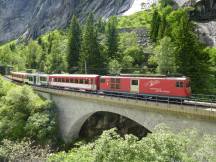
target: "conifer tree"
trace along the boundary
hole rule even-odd
[[[81,72],[90,73],[100,73],[100,69],[103,68],[103,62],[104,64],[103,57],[100,51],[100,45],[97,39],[98,35],[97,36],[97,31],[95,27],[93,14],[91,12],[88,17],[86,22],[85,29],[83,35],[81,53],[79,65],[80,69]],[[86,68],[87,70],[87,71],[85,70]]]
[[[109,20],[108,24],[107,22],[106,36],[107,34],[107,40],[106,44],[108,49],[107,48],[107,53],[109,58],[116,58],[114,59],[118,58],[119,43],[119,39],[117,27],[117,19],[116,17],[112,17]]]
[[[106,22],[100,17],[97,22],[96,24],[97,28],[97,31],[100,33],[104,33],[105,31]]]
[[[68,53],[67,58],[68,66],[68,70],[71,74],[73,72],[73,68],[77,67],[78,65],[79,58],[80,54],[81,46],[81,29],[78,21],[76,17],[77,16],[73,16],[71,23],[69,35]]]
[[[157,41],[159,29],[161,20],[160,13],[159,15],[158,9],[154,9],[151,22],[151,26],[150,37],[153,42],[156,42]]]

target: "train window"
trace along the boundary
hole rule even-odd
[[[94,80],[92,78],[91,80],[91,84],[94,84]]]
[[[115,89],[115,84],[111,84],[111,89]]]
[[[78,79],[75,79],[75,83],[78,83]]]
[[[100,79],[100,83],[105,83],[105,79]]]
[[[89,84],[89,80],[87,80],[89,79],[85,80],[85,84]]]
[[[29,82],[30,81],[34,81],[32,79],[32,77],[28,77]]]
[[[72,79],[70,79],[70,83],[74,83],[74,80]]]
[[[66,78],[66,83],[69,83],[70,82],[69,78]]]
[[[40,77],[40,81],[47,81],[47,78],[45,77]]]
[[[180,82],[176,82],[176,87],[180,87]]]
[[[116,84],[116,89],[120,89],[120,84]]]
[[[61,82],[61,78],[58,78],[58,82]]]
[[[138,80],[132,80],[132,85],[138,85]]]
[[[118,78],[111,78],[111,83],[120,83],[120,79]]]
[[[80,79],[80,84],[83,84],[84,82],[84,80],[82,79]]]
[[[111,78],[111,82],[114,83],[115,83],[115,78]]]
[[[176,82],[176,87],[181,88],[183,87],[183,82]]]

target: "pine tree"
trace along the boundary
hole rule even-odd
[[[83,36],[82,42],[81,55],[79,60],[80,60],[79,64],[80,70],[83,74],[84,72],[89,73],[100,73],[100,69],[104,67],[103,64],[104,63],[103,58],[100,51],[100,45],[98,41],[98,37],[96,28],[95,27],[93,14],[90,14],[87,19]],[[87,67],[88,71],[85,70],[85,66]]]
[[[169,30],[169,25],[167,21],[167,17],[173,10],[174,9],[170,6],[165,6],[167,7],[162,8],[160,12],[160,22],[158,31],[158,35],[157,40],[159,40],[163,38],[165,36],[169,36],[170,33],[168,32]]]
[[[97,28],[97,31],[100,33],[104,33],[105,31],[106,22],[100,17],[97,22],[96,24]]]
[[[161,19],[160,15],[158,11],[158,9],[154,9],[151,22],[151,26],[150,37],[153,42],[156,42],[158,37],[159,27],[160,27]]]
[[[119,39],[117,27],[117,18],[115,17],[111,17],[108,22],[107,25],[106,33],[107,37],[107,41],[106,43],[108,50],[107,48],[107,53],[109,58],[113,58],[117,59],[118,57],[119,43]]]
[[[68,52],[67,58],[68,66],[68,70],[71,74],[73,72],[73,68],[78,66],[79,56],[80,58],[81,42],[81,29],[78,21],[76,17],[74,15],[71,22],[69,37]]]

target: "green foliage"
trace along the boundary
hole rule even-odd
[[[163,8],[167,6],[172,6],[176,4],[176,2],[172,0],[159,0],[159,4],[161,8]]]
[[[37,42],[33,41],[30,41],[30,42],[27,47],[26,51],[27,61],[28,59],[27,64],[27,68],[32,69],[37,69],[40,67],[38,66],[41,59],[41,57],[42,51],[41,46],[39,46]]]
[[[78,21],[76,17],[74,15],[71,22],[71,23],[69,35],[69,39],[68,52],[67,58],[68,66],[68,71],[71,72],[73,71],[73,67],[77,67],[78,66],[79,56],[80,58],[81,42],[81,29]]]
[[[172,41],[171,43],[171,38],[167,37],[164,37],[164,38],[160,40],[160,44],[155,48],[155,52],[158,65],[158,72],[161,74],[175,74],[176,72],[176,68],[175,51],[175,47],[173,43]]]
[[[205,46],[200,43],[197,35],[195,31],[195,25],[191,21],[188,14],[191,10],[191,8],[181,8],[174,10],[169,0],[164,0],[159,2],[158,6],[152,8],[153,15],[151,21],[151,25],[150,36],[152,41],[156,43],[156,50],[157,55],[151,57],[150,61],[157,61],[151,65],[158,65],[158,71],[163,74],[172,73],[178,72],[176,73],[182,74],[191,78],[191,83],[193,93],[213,93],[215,76],[213,78],[212,71],[211,59],[209,55],[209,51],[205,51]],[[162,39],[170,36],[171,39]]]
[[[156,42],[157,41],[159,29],[161,21],[161,16],[160,16],[157,8],[154,8],[152,19],[151,23],[151,27],[150,36],[153,42]]]
[[[25,137],[29,137],[33,140],[35,140],[39,143],[49,143],[56,138],[55,136],[56,130],[56,126],[55,115],[54,111],[53,106],[49,101],[45,101],[35,94],[30,88],[26,86],[20,87],[11,85],[8,83],[3,83],[6,81],[0,80],[1,89],[5,92],[2,94],[0,108],[0,140],[5,139],[15,140],[19,140]],[[8,88],[12,86],[14,88]]]
[[[69,153],[62,152],[54,155],[49,158],[49,161],[60,161],[93,162],[91,161],[100,162],[107,162],[114,161],[123,162],[127,161],[140,162],[140,161],[153,162],[157,161],[160,162],[170,161],[189,162],[207,161],[211,162],[215,161],[216,155],[216,140],[215,136],[206,135],[202,136],[195,131],[185,131],[181,133],[175,133],[165,126],[160,126],[155,129],[153,133],[147,136],[140,140],[136,137],[132,135],[126,135],[123,137],[121,137],[117,134],[115,128],[108,131],[104,131],[102,135],[95,141],[91,143],[82,145],[75,148],[68,152]]]
[[[96,23],[97,31],[100,33],[105,33],[106,22],[103,20],[104,19],[100,17]]]
[[[45,71],[49,73],[60,73],[66,71],[67,71],[67,64],[66,59],[67,55],[67,40],[62,40],[61,35],[61,33],[57,31],[50,33],[48,37],[48,55],[47,55]]]
[[[10,65],[14,67],[14,69],[16,69],[23,70],[25,66],[26,57],[25,53],[26,54],[23,49],[23,46],[19,46],[15,45],[15,42],[12,42],[8,43],[4,45],[0,46],[0,64],[5,65]]]
[[[176,56],[177,72],[185,75],[191,77],[192,83],[192,88],[193,92],[199,93],[202,92],[208,92],[208,87],[209,75],[208,77],[209,71],[209,57],[207,53],[203,52],[204,49],[202,45],[199,41],[198,37],[194,32],[194,26],[190,21],[188,15],[188,9],[180,9],[175,11],[174,11],[169,15],[168,20],[171,25],[172,29],[171,36],[173,40],[176,47]]]
[[[169,35],[170,32],[169,29],[170,31],[169,27],[169,23],[167,22],[167,18],[169,15],[173,10],[174,9],[170,6],[165,6],[167,7],[161,8],[162,9],[158,12],[160,12],[160,15],[161,19],[158,31],[158,35],[157,39],[159,40],[161,39],[166,35],[170,36]]]
[[[131,73],[135,70],[133,70],[134,67],[139,68],[141,68],[146,62],[145,58],[146,59],[143,49],[137,42],[137,38],[136,33],[132,32],[130,33],[121,33],[120,36],[119,46],[119,50],[121,54],[119,61],[122,66],[122,72],[127,73]]]
[[[84,73],[85,71],[85,65],[87,65],[87,69],[89,69],[88,73],[96,73],[100,74],[101,73],[100,69],[102,69],[106,66],[104,65],[105,61],[105,58],[100,49],[100,45],[98,41],[98,34],[96,29],[95,28],[93,13],[88,16],[83,34],[82,43],[81,48],[82,46],[81,53],[79,66],[80,68],[80,72]]]
[[[0,103],[5,95],[6,96],[8,91],[14,87],[14,85],[8,82],[5,82],[0,75]]]
[[[129,55],[125,55],[122,60],[122,70],[123,68],[122,72],[126,73],[130,73],[134,70],[132,69],[133,67],[134,60],[133,57],[132,57]]]
[[[204,49],[204,53],[207,53],[209,55],[210,59],[209,63],[210,67],[210,73],[209,73],[211,76],[210,75],[211,79],[209,82],[209,85],[210,83],[212,87],[210,93],[215,94],[216,94],[216,84],[215,86],[216,80],[216,48],[212,48],[208,47]]]
[[[143,28],[141,27],[149,28],[150,15],[149,14],[147,11],[141,11],[143,12],[139,12],[129,16],[125,16],[119,17],[118,24],[117,28]]]
[[[119,40],[117,26],[117,18],[115,17],[111,17],[108,22],[107,25],[106,31],[107,41],[106,43],[107,47],[107,51],[108,57],[114,59],[114,58],[117,59],[118,57]]]
[[[35,146],[30,140],[25,139],[19,142],[10,141],[10,140],[5,139],[2,141],[2,145],[0,145],[0,161],[2,158],[2,161],[8,160],[11,161],[21,161],[30,159],[41,160],[47,158],[51,151],[48,145],[44,147],[37,145],[39,146]]]
[[[120,74],[122,68],[118,61],[119,60],[113,59],[109,62],[108,66],[108,70],[109,74],[116,75]]]

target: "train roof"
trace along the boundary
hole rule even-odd
[[[53,74],[49,76],[52,77],[83,77],[94,78],[99,76],[100,75],[92,74]]]
[[[101,76],[101,78],[117,78],[121,79],[125,78],[130,79],[128,78],[139,79],[155,79],[162,80],[160,79],[173,80],[187,80],[188,78],[184,76],[180,77],[163,77],[165,76],[161,77],[154,77],[150,76],[152,77],[145,76],[141,77],[140,75],[140,77],[130,76]]]
[[[45,77],[50,75],[42,73],[26,73],[26,75],[31,76],[45,76]]]
[[[27,75],[27,73],[25,72],[10,72],[14,74],[18,74]]]

